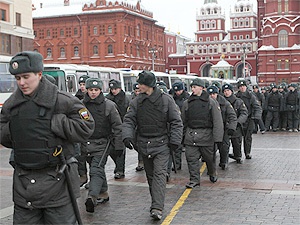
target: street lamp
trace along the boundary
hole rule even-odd
[[[157,51],[155,48],[151,48],[149,51],[150,54],[152,54],[152,71],[154,71],[154,62],[156,54],[154,54],[158,52]]]
[[[243,77],[245,80],[246,74],[245,62],[246,52],[246,47],[244,44],[243,49]]]

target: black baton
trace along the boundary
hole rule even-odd
[[[107,152],[110,145],[111,139],[109,138],[106,146],[102,156],[99,162],[97,167],[99,168],[104,159],[105,156]]]

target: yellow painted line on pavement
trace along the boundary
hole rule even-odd
[[[187,188],[183,193],[168,215],[162,223],[161,225],[167,225],[171,224],[172,221],[179,211],[180,209],[183,205],[185,201],[186,200],[193,189],[191,188]],[[200,177],[206,168],[206,163],[203,163],[202,167],[200,169]]]

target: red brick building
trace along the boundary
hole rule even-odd
[[[118,68],[145,69],[152,69],[153,63],[156,71],[165,71],[164,33],[164,27],[156,24],[152,13],[143,8],[138,0],[109,1],[103,0],[96,0],[90,4],[83,4],[88,1],[79,0],[65,1],[52,0],[46,2],[42,5],[38,5],[33,12],[33,26],[35,34],[34,45],[34,49],[40,52],[44,57],[46,63],[63,63],[86,64],[93,66],[102,66]]]
[[[238,0],[235,4],[233,10],[230,14],[230,28],[227,33],[225,30],[225,17],[220,3],[219,5],[217,0],[204,0],[204,4],[198,12],[196,18],[197,26],[197,30],[195,33],[195,43],[187,43],[187,63],[188,73],[195,73],[200,76],[209,77],[217,77],[229,79],[244,77],[249,79],[253,82],[256,82],[256,62],[257,40],[257,35],[256,28],[257,24],[256,15],[253,8],[253,4],[246,0]],[[212,70],[212,66],[217,64],[221,58],[233,66],[233,71],[224,69],[216,72]]]
[[[259,83],[264,84],[287,82],[287,83],[296,82],[300,82],[300,5],[300,0],[258,0],[259,37],[258,62],[258,79]]]

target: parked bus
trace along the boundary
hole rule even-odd
[[[8,97],[16,90],[17,86],[16,80],[15,80],[14,76],[11,75],[9,71],[9,63],[12,57],[0,55],[0,109],[1,109],[3,104]]]

